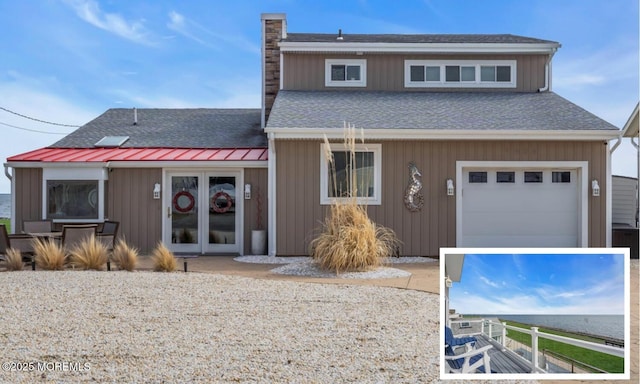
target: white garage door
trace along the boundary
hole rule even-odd
[[[577,170],[526,169],[481,169],[465,168],[462,173],[462,222],[460,246],[470,247],[578,247],[579,201]]]

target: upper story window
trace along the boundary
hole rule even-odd
[[[366,87],[366,59],[325,59],[325,86],[330,87]]]
[[[405,60],[405,87],[432,87],[445,88],[449,87],[507,88],[516,88],[516,60],[487,60],[481,61],[463,60],[451,61],[429,60]]]

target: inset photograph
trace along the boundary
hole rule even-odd
[[[545,379],[629,379],[630,322],[629,309],[629,248],[599,249],[451,249],[441,249],[441,378],[487,379],[489,374],[494,378]]]

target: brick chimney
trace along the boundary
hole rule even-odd
[[[272,107],[280,87],[280,50],[278,44],[281,38],[286,38],[286,14],[282,13],[265,13],[261,15],[262,29],[262,119],[261,123],[263,128],[265,127]]]

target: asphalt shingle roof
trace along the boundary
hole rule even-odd
[[[267,147],[266,137],[261,128],[261,109],[137,109],[137,124],[134,125],[134,112],[132,108],[108,109],[101,115],[65,137],[51,146],[61,148],[90,148],[105,136],[130,136],[129,140],[121,146],[124,148],[133,147],[139,148],[148,147],[183,148],[234,148]]]
[[[342,128],[345,122],[355,124],[356,128],[373,129],[435,129],[458,130],[618,130],[618,128],[552,92],[532,93],[500,92],[386,92],[341,90],[337,91],[279,91],[267,122],[267,128]]]
[[[343,40],[337,40],[338,34],[304,33],[287,33],[287,37],[280,41],[285,42],[335,43],[335,42],[358,43],[433,43],[459,44],[462,43],[473,44],[482,43],[493,44],[497,43],[504,44],[555,44],[559,45],[559,43],[552,41],[509,34],[342,34]]]

